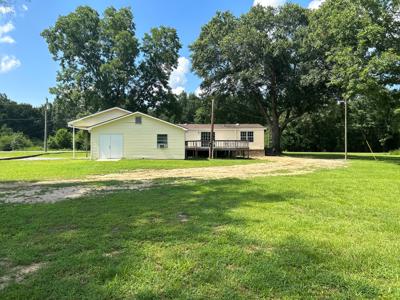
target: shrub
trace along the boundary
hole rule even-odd
[[[17,132],[12,135],[11,145],[11,149],[14,150],[25,149],[23,148],[29,147],[33,145],[30,139],[20,132]]]
[[[58,145],[54,136],[49,136],[47,143],[49,149],[58,149]]]
[[[24,135],[23,133],[18,132],[16,133],[6,134],[2,134],[0,138],[0,150],[5,151],[19,150],[23,149],[27,147],[31,147],[32,143],[29,138]]]
[[[78,150],[89,150],[90,146],[90,142],[88,132],[81,130],[82,131],[78,131],[75,137],[76,139],[76,146]]]
[[[63,128],[58,130],[54,136],[50,136],[48,142],[48,144],[49,148],[54,149],[68,149],[72,148],[72,134],[66,129]]]
[[[392,155],[400,155],[400,149],[392,151],[389,153]]]
[[[0,138],[0,150],[3,151],[11,151],[12,149],[11,145],[12,141],[12,135],[1,135]]]

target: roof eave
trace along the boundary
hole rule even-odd
[[[91,131],[94,127],[95,128],[111,123],[133,115],[138,114],[151,118],[164,123],[173,127],[186,131],[189,130],[183,127],[155,117],[153,117],[147,114],[137,111],[132,113],[131,113],[114,119],[99,123],[89,127],[85,130],[87,130]]]

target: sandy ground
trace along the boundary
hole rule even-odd
[[[37,272],[40,269],[46,264],[42,263],[37,263],[25,266],[14,266],[7,260],[0,260],[0,267],[4,268],[7,272],[6,271],[6,275],[0,277],[0,290],[4,289],[6,287],[13,282],[14,282],[18,283],[22,281],[28,276],[33,273]]]
[[[115,180],[119,181],[134,180],[146,180],[170,178],[210,179],[237,178],[246,178],[258,176],[297,175],[312,172],[318,169],[330,169],[340,167],[345,165],[344,161],[338,160],[306,159],[300,158],[278,157],[259,158],[260,163],[244,165],[239,165],[216,167],[192,168],[164,170],[138,170],[133,172],[103,175],[99,176],[89,176],[86,180],[93,181],[106,181]]]
[[[259,176],[274,176],[297,175],[309,173],[319,169],[332,169],[345,166],[347,164],[342,160],[305,159],[301,158],[279,157],[268,157],[259,159],[259,163],[244,165],[225,166],[219,167],[189,168],[184,169],[158,170],[153,169],[103,175],[89,176],[83,179],[72,180],[45,181],[34,183],[24,183],[0,184],[0,202],[11,203],[52,203],[68,199],[72,199],[95,193],[99,193],[110,192],[118,190],[141,190],[153,187],[156,179],[171,179],[174,181],[186,179],[193,180],[211,180],[229,178],[237,178],[241,179]],[[111,181],[119,181],[121,184],[101,185]],[[72,186],[60,187],[59,184],[69,184]]]

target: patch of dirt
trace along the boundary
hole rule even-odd
[[[41,161],[58,160],[64,160],[67,158],[63,158],[47,157],[43,157],[37,156],[39,157],[31,157],[20,159],[21,160],[37,161]]]
[[[121,251],[116,250],[108,253],[104,253],[103,256],[109,258],[115,257],[120,255],[123,252]]]
[[[35,263],[30,265],[24,266],[16,266],[7,270],[7,274],[1,277],[0,278],[0,290],[4,289],[5,288],[12,283],[17,283],[22,282],[25,278],[31,274],[36,272],[40,269],[46,264],[44,263]],[[10,265],[7,262],[8,266]]]
[[[319,169],[333,169],[346,166],[346,162],[342,160],[310,159],[303,158],[281,157],[264,157],[259,159],[258,163],[243,165],[177,169],[164,169],[158,170],[152,169],[103,175],[89,176],[84,179],[74,180],[45,181],[34,183],[18,183],[0,184],[0,202],[11,203],[52,203],[68,199],[80,198],[85,195],[123,190],[141,190],[149,188],[155,185],[156,180],[164,179],[183,180],[187,179],[194,180],[211,180],[229,178],[248,178],[260,176],[278,176],[299,175],[313,172]],[[114,185],[95,185],[92,183],[105,183],[112,181],[121,182]],[[62,187],[54,187],[61,184],[73,184],[72,186]]]
[[[154,184],[150,182],[142,182],[138,183],[128,183],[111,186],[81,185],[62,187],[52,187],[48,185],[34,185],[29,187],[29,189],[21,187],[13,191],[0,192],[0,196],[3,193],[1,201],[5,203],[55,203],[63,200],[80,198],[87,195],[105,192],[110,192],[120,190],[142,190],[150,187]]]
[[[179,213],[178,216],[178,218],[181,223],[185,223],[189,221],[189,216],[187,214],[183,213]]]
[[[103,175],[99,176],[91,176],[87,178],[92,181],[106,181],[115,180],[120,181],[125,180],[147,180],[169,178],[213,179],[234,178],[246,178],[260,176],[272,176],[295,175],[310,173],[318,169],[332,169],[345,166],[345,162],[341,160],[308,159],[300,158],[278,157],[267,157],[265,158],[260,158],[260,163],[256,163],[244,165],[239,165],[215,167],[192,168],[163,170],[138,170],[133,172]]]

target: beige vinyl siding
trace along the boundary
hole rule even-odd
[[[124,118],[96,127],[91,130],[91,149],[92,159],[99,159],[99,151],[100,135],[105,134],[121,134],[123,137],[123,157],[129,159],[184,159],[185,155],[184,130],[159,120],[140,114],[134,114]],[[157,146],[157,134],[168,134],[168,148],[160,149]],[[142,116],[142,124],[135,124],[135,117]]]
[[[104,122],[116,118],[129,114],[130,113],[117,109],[112,109],[114,110],[107,111],[103,113],[86,118],[83,120],[75,122],[73,126],[78,127],[82,126],[83,127],[90,126]]]
[[[215,140],[241,140],[240,131],[252,131],[254,134],[254,142],[250,142],[249,145],[250,150],[264,150],[264,128],[241,128],[237,129],[215,129]],[[201,132],[205,132],[210,130],[188,130],[185,135],[185,140],[201,140]]]

